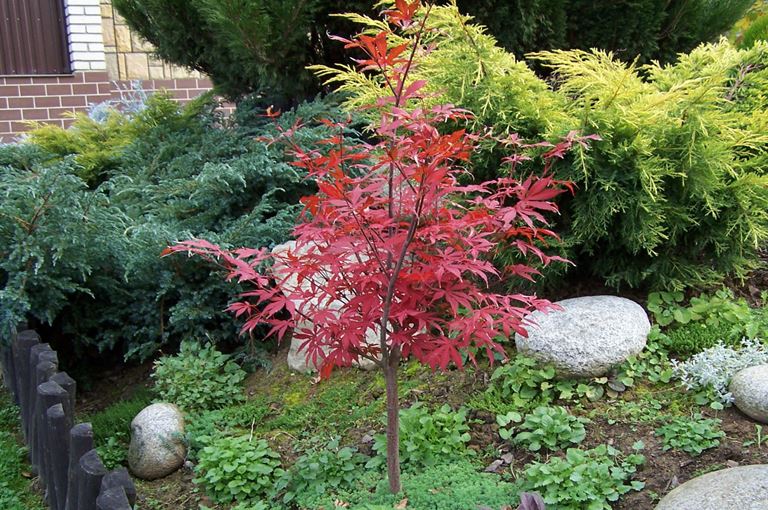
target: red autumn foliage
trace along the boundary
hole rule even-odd
[[[228,309],[246,319],[242,331],[251,331],[261,324],[269,324],[279,337],[294,329],[294,337],[302,339],[308,356],[324,365],[347,366],[359,358],[380,359],[382,345],[370,347],[364,342],[366,330],[381,331],[381,324],[389,325],[384,349],[399,349],[403,357],[413,357],[435,368],[445,368],[452,362],[461,367],[463,352],[471,358],[476,347],[490,355],[504,350],[494,338],[516,332],[524,335],[523,318],[534,309],[545,310],[551,306],[547,300],[521,294],[499,294],[487,290],[492,279],[515,277],[531,279],[538,271],[522,263],[505,268],[503,274],[488,261],[497,243],[513,244],[523,255],[533,255],[545,264],[559,258],[546,255],[537,245],[555,234],[547,228],[545,214],[558,210],[551,200],[564,191],[551,176],[529,177],[520,182],[511,177],[478,184],[459,183],[477,138],[461,130],[442,135],[435,127],[447,121],[466,117],[469,113],[446,105],[428,110],[392,107],[376,130],[380,141],[373,145],[347,145],[341,127],[338,134],[321,142],[326,147],[304,153],[294,145],[297,166],[303,168],[318,186],[318,194],[302,199],[306,210],[294,232],[297,247],[280,259],[280,279],[294,278],[303,283],[287,295],[258,269],[271,257],[266,250],[244,249],[227,251],[203,240],[187,240],[168,249],[172,252],[183,251],[217,259],[229,271],[228,277],[254,286]],[[548,152],[558,154],[582,139],[571,136]],[[415,92],[404,91],[400,101],[417,97]],[[339,309],[328,314],[329,303],[339,303]],[[512,176],[517,161],[508,159]]]
[[[587,143],[574,132],[557,144],[525,144],[514,135],[498,141],[516,150],[545,146],[543,173],[520,180],[514,177],[517,164],[527,158],[518,154],[505,159],[511,177],[465,185],[468,164],[479,138],[461,129],[443,134],[437,126],[467,119],[471,113],[448,104],[427,109],[417,107],[424,82],[407,80],[414,54],[408,49],[418,45],[424,19],[412,45],[388,46],[389,31],[342,40],[347,47],[359,49],[367,56],[358,62],[361,69],[383,74],[392,94],[375,105],[384,111],[375,127],[376,144],[349,144],[340,124],[336,133],[314,150],[304,152],[287,137],[297,165],[317,184],[318,193],[302,200],[305,210],[294,232],[296,247],[278,259],[277,280],[299,282],[282,289],[260,270],[271,256],[266,250],[244,249],[229,251],[199,239],[181,242],[166,251],[203,255],[225,266],[229,277],[254,287],[228,309],[244,319],[243,332],[265,323],[281,339],[291,329],[309,358],[323,366],[325,376],[333,366],[347,366],[363,358],[377,361],[387,376],[390,440],[397,445],[397,409],[396,372],[399,359],[412,357],[434,368],[463,365],[464,355],[474,363],[475,352],[504,354],[498,335],[508,338],[515,332],[525,335],[524,317],[534,310],[548,310],[550,301],[523,294],[499,294],[490,290],[493,279],[518,277],[532,279],[538,271],[523,263],[499,270],[489,261],[498,242],[513,246],[524,256],[533,256],[545,264],[557,259],[539,248],[556,235],[547,228],[546,215],[558,211],[552,200],[565,188],[549,174],[549,166],[575,143]],[[400,27],[412,26],[419,2],[397,1],[394,9],[386,12],[389,21]],[[399,490],[399,473],[390,465],[390,488]],[[366,333],[378,334],[378,344],[366,343]]]

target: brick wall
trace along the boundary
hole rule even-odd
[[[73,121],[68,116],[75,112],[87,110],[89,105],[120,97],[120,90],[130,89],[130,81],[140,80],[144,90],[151,92],[165,88],[182,103],[211,89],[211,82],[199,73],[168,64],[155,58],[152,53],[152,47],[130,31],[125,21],[114,9],[109,0],[64,0],[69,52],[73,75],[45,76],[0,76],[0,143],[8,143],[30,128],[29,121],[46,122],[66,127]]]
[[[73,121],[67,116],[75,112],[86,111],[89,105],[120,97],[120,91],[130,89],[130,82],[122,80],[111,81],[105,71],[91,71],[59,76],[32,76],[24,77],[0,76],[0,143],[8,143],[14,141],[22,133],[30,128],[28,123],[32,121],[50,123],[64,127],[68,126]],[[163,80],[142,80],[143,89],[149,92],[165,89],[182,103],[197,97],[211,88],[210,80],[195,78],[183,78]]]

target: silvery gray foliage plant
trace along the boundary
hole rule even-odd
[[[734,398],[728,390],[728,386],[733,376],[742,369],[768,363],[768,347],[758,339],[752,340],[744,338],[741,342],[740,348],[736,349],[720,344],[699,353],[682,363],[676,360],[672,360],[673,369],[675,374],[683,383],[687,389],[704,389],[710,386],[722,403],[731,404]]]
[[[124,86],[117,82],[114,83],[119,93],[119,98],[90,104],[88,111],[88,117],[93,120],[99,123],[105,123],[109,115],[118,111],[128,116],[132,116],[144,110],[148,99],[148,94],[144,89],[141,80],[132,80],[129,86]]]

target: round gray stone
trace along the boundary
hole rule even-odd
[[[526,318],[528,338],[516,334],[516,346],[520,353],[556,367],[560,377],[599,377],[609,372],[611,368],[643,350],[650,330],[650,323],[644,309],[633,301],[615,296],[591,296],[564,300],[556,303],[562,310],[547,312],[535,311]]]
[[[729,389],[733,396],[735,405],[745,414],[757,421],[764,423],[768,423],[768,365],[760,365],[743,369],[736,374],[731,381]]]
[[[186,457],[186,447],[184,443],[184,418],[182,412],[176,405],[167,403],[157,403],[144,408],[131,422],[131,440],[128,453],[128,461],[131,472],[140,479],[150,480],[165,477],[181,467]]]
[[[661,500],[654,510],[768,510],[768,464],[742,466],[711,472],[693,479],[677,487]]]

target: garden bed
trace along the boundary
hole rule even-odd
[[[606,444],[628,453],[639,439],[645,444],[642,452],[646,460],[632,479],[646,484],[642,490],[625,494],[612,508],[626,510],[652,510],[659,499],[679,484],[707,472],[739,465],[768,463],[768,443],[758,444],[756,423],[732,407],[717,411],[695,404],[690,395],[679,387],[645,382],[627,390],[614,400],[606,397],[594,402],[584,400],[567,406],[571,413],[592,420],[586,426],[587,436],[579,447],[586,449]],[[339,370],[329,381],[318,382],[313,377],[291,373],[285,363],[286,351],[282,350],[273,357],[271,370],[259,370],[247,379],[244,390],[248,398],[239,407],[244,410],[254,409],[253,404],[267,411],[254,414],[256,436],[265,437],[280,454],[284,465],[290,465],[298,457],[293,445],[310,437],[326,438],[339,433],[342,437],[342,443],[358,447],[362,453],[370,454],[372,445],[365,436],[374,431],[383,432],[384,390],[380,374],[352,369]],[[560,452],[539,456],[500,439],[494,413],[473,409],[473,399],[485,391],[494,369],[486,364],[462,371],[434,372],[414,364],[406,364],[402,372],[401,393],[404,408],[418,400],[433,409],[447,402],[454,409],[464,406],[469,408],[470,440],[467,447],[476,453],[469,458],[481,470],[505,453],[513,454],[512,463],[497,470],[503,478],[514,479],[521,474],[525,466],[539,457],[543,460]],[[697,456],[673,449],[664,450],[661,439],[654,434],[655,429],[665,423],[665,415],[690,416],[696,413],[722,420],[721,429],[726,434],[718,446],[706,450]],[[197,509],[201,503],[220,510],[228,507],[214,505],[193,482],[194,474],[188,466],[164,479],[137,483],[142,509]],[[100,407],[109,409],[108,402],[98,395],[112,395],[115,399],[134,393],[130,387],[113,392],[114,384],[107,376],[83,397],[90,407],[98,398]],[[122,375],[141,388],[148,383],[139,377],[146,374],[146,366],[135,367]],[[251,427],[244,426],[242,432],[247,433]]]

